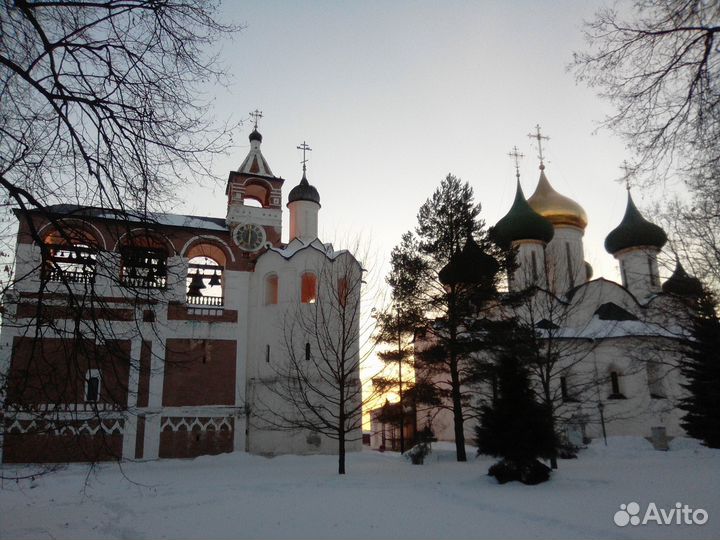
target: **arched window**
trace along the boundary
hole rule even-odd
[[[95,402],[99,401],[100,393],[101,381],[100,370],[92,369],[87,371],[85,382],[85,386],[84,401],[89,402]]]
[[[93,283],[95,279],[98,241],[89,233],[69,225],[59,226],[58,228],[46,236],[44,242],[49,248],[43,268],[43,279],[50,281],[61,281],[85,283]]]
[[[338,302],[341,307],[346,307],[349,293],[348,281],[346,277],[339,277],[337,285]]]
[[[268,274],[265,279],[265,305],[273,305],[278,304],[279,296],[279,282],[277,274]]]
[[[626,396],[622,393],[621,380],[621,374],[617,371],[610,371],[610,387],[611,392],[608,399],[625,399]]]
[[[666,397],[661,370],[661,366],[657,363],[649,360],[646,367],[649,391],[651,399],[664,399]]]
[[[647,258],[649,279],[652,286],[658,286],[658,279],[656,267],[657,267],[657,263],[653,256],[648,255]]]
[[[167,282],[167,270],[168,246],[164,237],[151,231],[142,231],[127,238],[119,249],[121,256],[121,270],[120,279],[123,284],[129,287],[165,289]]]
[[[223,306],[223,268],[218,262],[211,258],[206,256],[198,256],[190,259],[188,266],[188,272],[186,280],[187,292],[187,303],[191,305],[216,306]]]
[[[317,299],[317,277],[312,272],[304,272],[301,277],[301,303],[315,303]]]
[[[127,246],[121,249],[121,281],[126,285],[132,287],[165,288],[167,281],[167,254],[165,250],[160,248],[139,247],[133,246]]]

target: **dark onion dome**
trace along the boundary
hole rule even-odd
[[[508,248],[514,240],[538,240],[546,244],[554,237],[554,228],[551,222],[538,213],[528,204],[518,179],[515,200],[509,212],[502,218],[495,225],[490,231],[490,237],[496,244],[504,248]]]
[[[251,142],[255,141],[262,142],[262,135],[256,130],[258,129],[254,129],[249,136],[249,141]]]
[[[698,297],[702,295],[703,291],[703,287],[700,280],[688,274],[684,269],[677,259],[675,269],[670,278],[662,284],[662,292],[679,296]]]
[[[667,240],[667,236],[662,228],[650,222],[644,218],[636,207],[629,192],[628,193],[628,200],[625,214],[620,224],[606,236],[605,247],[609,253],[614,254],[624,249],[632,247],[651,246],[659,249],[663,247]]]
[[[484,252],[471,236],[473,235],[468,235],[463,249],[452,256],[450,261],[439,273],[439,280],[445,285],[451,285],[461,283],[479,283],[486,280],[493,281],[495,275],[499,269],[499,265],[495,258]]]
[[[297,201],[308,201],[316,203],[320,206],[320,197],[318,191],[314,186],[310,185],[304,173],[303,176],[299,184],[290,191],[288,198],[288,204]]]

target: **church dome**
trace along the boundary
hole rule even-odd
[[[548,180],[544,172],[544,166],[541,165],[541,173],[537,188],[533,194],[527,201],[529,205],[532,209],[543,217],[548,219],[554,225],[571,225],[584,229],[587,225],[587,217],[583,208],[577,203],[571,199],[560,194],[553,189]]]
[[[308,201],[320,204],[320,197],[318,191],[314,186],[310,185],[304,173],[303,176],[299,184],[290,191],[288,198],[288,204],[297,201]]]
[[[255,141],[262,142],[262,135],[256,130],[258,129],[254,129],[249,136],[249,141],[251,142]]]
[[[495,258],[484,252],[471,236],[473,235],[469,235],[462,250],[453,254],[449,263],[439,271],[439,280],[445,285],[451,285],[461,283],[479,283],[483,281],[492,281],[499,269],[499,265]]]
[[[508,213],[496,223],[490,231],[490,235],[493,241],[500,246],[506,248],[510,246],[513,241],[520,240],[538,240],[547,244],[554,236],[554,229],[552,223],[538,213],[528,204],[518,179],[516,194],[514,202]]]
[[[662,286],[662,292],[679,296],[700,297],[704,291],[700,280],[688,274],[684,269],[678,260],[674,271],[672,275]]]
[[[606,236],[605,247],[609,253],[614,254],[624,249],[632,247],[651,246],[659,249],[663,247],[667,240],[667,236],[662,228],[650,222],[643,217],[635,205],[629,192],[625,214],[620,224]]]

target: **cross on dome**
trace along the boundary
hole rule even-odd
[[[524,154],[518,152],[517,146],[514,146],[511,152],[507,153],[509,157],[513,158],[515,164],[516,172],[516,177],[518,181],[520,177],[519,168],[519,160],[524,158]]]
[[[262,111],[260,111],[257,109],[254,111],[249,113],[249,115],[254,121],[254,129],[257,130],[258,124],[258,120],[263,117]]]
[[[545,166],[544,165],[544,158],[542,150],[542,140],[550,140],[549,136],[542,136],[541,133],[539,123],[535,128],[537,133],[531,133],[527,136],[532,139],[532,138],[537,139],[538,145],[538,157],[540,161],[540,169],[544,170]]]
[[[635,175],[637,168],[630,166],[625,159],[620,167],[624,172],[623,176],[620,180],[624,181],[626,185],[626,190],[629,192],[631,188],[631,182],[630,184],[631,177]]]
[[[303,160],[301,161],[303,170],[303,176],[305,176],[306,170],[306,164],[308,160],[306,156],[306,152],[311,151],[313,151],[312,150],[306,142],[305,140],[301,145],[297,146],[297,149],[299,149],[303,151]]]

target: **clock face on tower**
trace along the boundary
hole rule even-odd
[[[245,224],[237,226],[234,232],[234,238],[235,242],[243,251],[254,252],[260,249],[264,245],[266,237],[264,229],[256,224]]]

